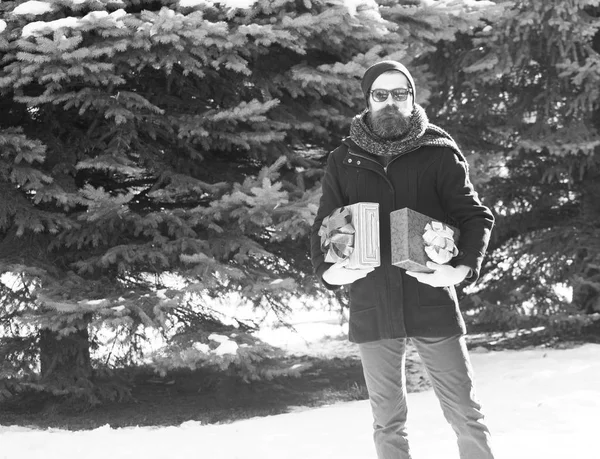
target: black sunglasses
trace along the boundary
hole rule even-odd
[[[392,94],[393,100],[398,102],[407,100],[409,94],[412,94],[412,90],[407,88],[398,88],[393,90],[379,89],[371,90],[370,93],[374,101],[379,102],[385,102],[388,98],[390,93]]]

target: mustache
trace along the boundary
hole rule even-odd
[[[395,114],[399,113],[399,110],[397,108],[388,105],[379,111],[382,113],[386,113]]]
[[[372,114],[375,118],[388,117],[392,116],[393,117],[397,117],[401,116],[399,110],[394,107],[388,106],[387,106],[383,108]]]

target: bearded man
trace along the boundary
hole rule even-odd
[[[398,61],[382,61],[365,70],[361,85],[367,108],[352,120],[349,136],[329,155],[322,185],[322,196],[311,234],[311,256],[315,273],[327,288],[334,289],[349,283],[350,303],[349,340],[358,344],[374,420],[374,443],[379,459],[411,459],[406,427],[407,413],[405,371],[406,342],[410,339],[421,357],[445,417],[456,434],[461,459],[493,459],[489,433],[480,405],[475,397],[473,373],[465,342],[466,328],[458,305],[455,284],[477,281],[494,222],[493,214],[481,202],[470,181],[467,162],[452,137],[442,129],[430,123],[423,108],[415,103],[416,87],[410,72]],[[460,231],[457,254],[448,265],[428,262],[431,274],[406,271],[391,264],[390,213],[405,206],[441,222],[452,222]],[[336,209],[359,202],[374,202],[379,204],[380,267],[365,269],[349,269],[346,262],[330,263],[325,261],[319,231],[324,219]]]

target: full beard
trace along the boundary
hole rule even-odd
[[[407,133],[410,127],[410,117],[406,117],[397,111],[397,109],[389,106],[375,112],[369,111],[368,114],[368,121],[372,131],[379,137],[386,140],[397,139],[401,137]]]

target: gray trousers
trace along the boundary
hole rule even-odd
[[[411,338],[424,364],[445,417],[456,433],[461,459],[493,459],[489,431],[485,424],[480,404],[476,400],[474,390],[473,371],[468,354],[464,337],[459,335],[453,337],[435,338]],[[406,429],[407,411],[407,399],[405,365],[406,355],[406,339],[390,339],[359,344],[360,353],[374,420],[374,442],[379,459],[411,459]]]

